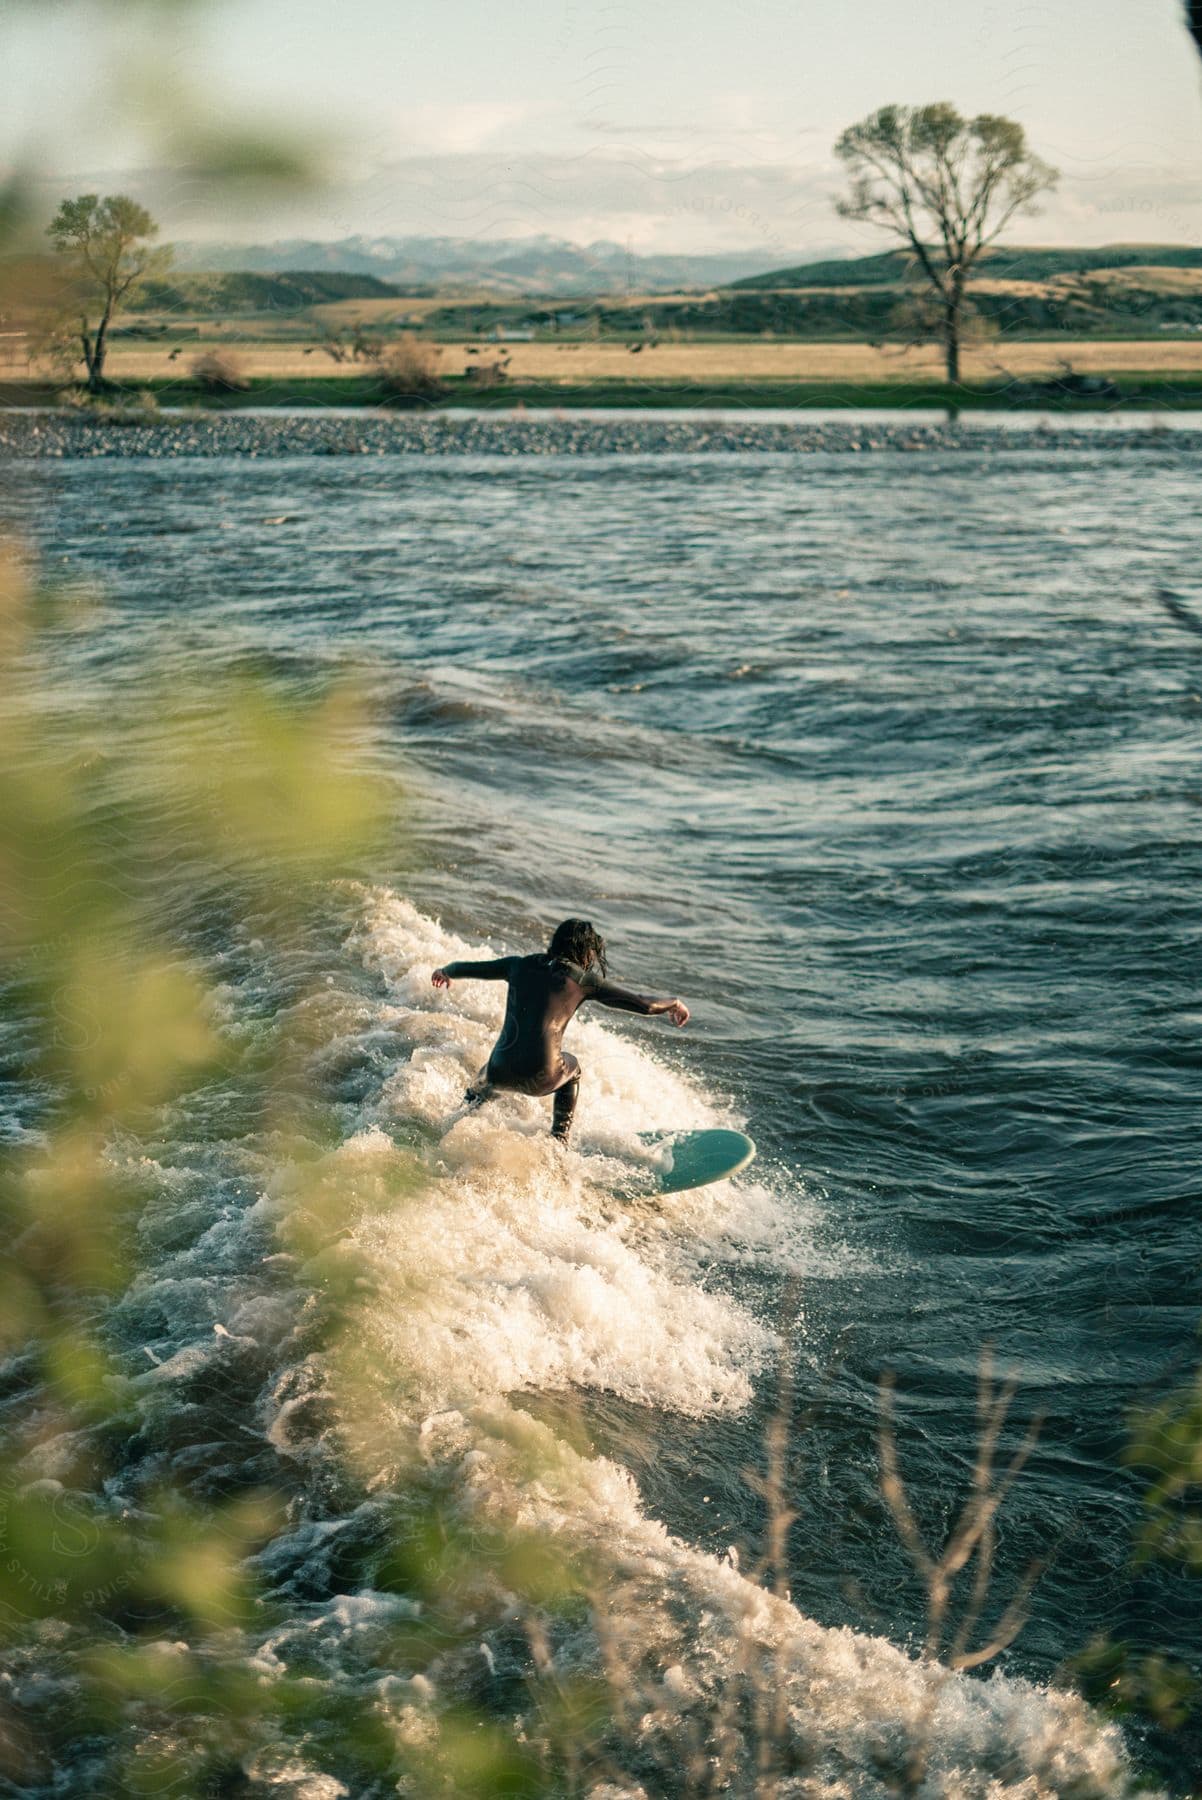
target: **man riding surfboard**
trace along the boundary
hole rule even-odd
[[[590,1000],[611,1008],[643,1015],[664,1015],[679,1027],[689,1020],[690,1010],[680,999],[647,997],[621,988],[608,980],[605,941],[588,920],[568,919],[555,928],[546,952],[486,961],[455,961],[433,971],[433,986],[446,989],[454,979],[503,980],[508,984],[507,1008],[501,1032],[486,1065],[467,1093],[468,1104],[478,1105],[502,1090],[541,1096],[554,1095],[552,1135],[561,1142],[567,1141],[575,1114],[582,1071],[578,1059],[562,1049],[563,1032],[581,1006]]]

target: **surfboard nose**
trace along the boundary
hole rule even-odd
[[[756,1145],[748,1135],[733,1129],[715,1128],[684,1133],[658,1132],[640,1134],[642,1141],[659,1146],[668,1145],[668,1160],[656,1172],[656,1192],[667,1193],[688,1190],[728,1178],[747,1165],[756,1155]]]

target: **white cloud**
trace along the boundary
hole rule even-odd
[[[482,150],[496,139],[499,134],[510,131],[534,117],[538,109],[529,105],[500,101],[425,104],[404,108],[392,121],[398,146],[429,154],[465,154]]]
[[[694,143],[686,156],[663,155],[622,137],[576,153],[510,149],[379,156],[373,168],[347,172],[330,187],[286,205],[277,201],[231,218],[229,202],[181,170],[88,171],[44,184],[48,209],[67,191],[122,189],[139,195],[163,222],[164,236],[271,239],[299,235],[331,239],[359,234],[444,236],[486,239],[547,235],[585,244],[601,239],[627,244],[641,252],[679,253],[753,250],[782,265],[841,243],[851,252],[884,249],[885,235],[839,222],[831,202],[841,186],[842,172],[828,157],[749,161]],[[1011,242],[1098,244],[1125,241],[1202,242],[1202,199],[1196,186],[1174,169],[1097,165],[1069,170],[1038,216],[1018,221],[1008,234]],[[461,121],[443,123],[448,134],[507,130],[494,108],[490,122],[472,107]]]
[[[838,229],[830,204],[836,173],[824,165],[669,159],[652,155],[637,145],[616,145],[574,154],[521,153],[405,156],[377,167],[370,175],[348,184],[320,210],[336,213],[349,230],[483,237],[547,234],[584,242],[605,238],[663,252],[774,246],[789,256],[817,238],[827,244]]]

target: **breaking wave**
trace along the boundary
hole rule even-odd
[[[462,1088],[488,1054],[502,990],[469,982],[435,993],[429,971],[451,957],[481,953],[389,889],[359,892],[347,963],[334,982],[322,1059],[372,1070],[319,1177],[340,1221],[321,1258],[305,1261],[287,1232],[296,1183],[260,1149],[248,1184],[244,1149],[227,1145],[228,1166],[164,1168],[144,1157],[146,1269],[117,1308],[145,1439],[181,1473],[210,1421],[224,1458],[286,1473],[294,1495],[287,1522],[256,1562],[285,1617],[240,1650],[265,1683],[300,1667],[331,1690],[368,1694],[401,1740],[434,1734],[444,1708],[466,1697],[525,1728],[513,1694],[531,1647],[520,1604],[496,1565],[495,1544],[515,1534],[589,1571],[605,1592],[604,1618],[566,1614],[551,1623],[543,1653],[564,1676],[605,1676],[629,1719],[606,1795],[672,1792],[712,1749],[718,1720],[729,1761],[728,1792],[751,1792],[756,1710],[772,1695],[788,1771],[779,1794],[880,1797],[900,1790],[928,1796],[1113,1795],[1130,1781],[1121,1735],[1072,1696],[998,1674],[985,1681],[947,1672],[874,1637],[819,1625],[741,1570],[736,1556],[704,1553],[648,1514],[630,1471],[536,1414],[531,1397],[603,1391],[666,1421],[741,1412],[777,1354],[773,1320],[756,1316],[738,1282],[748,1265],[804,1273],[818,1268],[813,1197],[749,1174],[657,1205],[615,1195],[652,1157],[639,1131],[732,1122],[723,1104],[654,1056],[648,1038],[583,1017],[572,1031],[586,1073],[577,1141],[566,1153],[548,1139],[546,1102],[507,1095],[468,1115]],[[430,1508],[480,1559],[461,1600],[470,1628],[450,1630],[423,1668],[398,1672],[391,1652],[397,1623],[421,1616],[422,1603],[384,1577],[396,1531]],[[338,1372],[320,1321],[330,1265],[352,1267],[357,1293],[354,1418],[340,1405]]]

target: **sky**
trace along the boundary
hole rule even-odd
[[[761,250],[778,257],[881,248],[876,232],[838,220],[832,203],[842,181],[831,147],[842,128],[883,103],[950,99],[966,112],[996,111],[1021,120],[1036,151],[1061,170],[1060,189],[1009,235],[1026,243],[1202,242],[1202,68],[1181,25],[1181,0],[654,0],[528,0],[508,8],[490,0],[236,0],[162,9],[136,28],[126,7],[46,2],[24,10],[7,5],[0,64],[0,160],[34,170],[48,211],[64,192],[123,189],[147,200],[172,238],[246,239],[421,235],[494,239],[544,234],[587,244],[603,238],[645,253]],[[319,143],[329,179],[319,190],[239,207],[189,170],[182,120],[207,124],[231,118]]]

